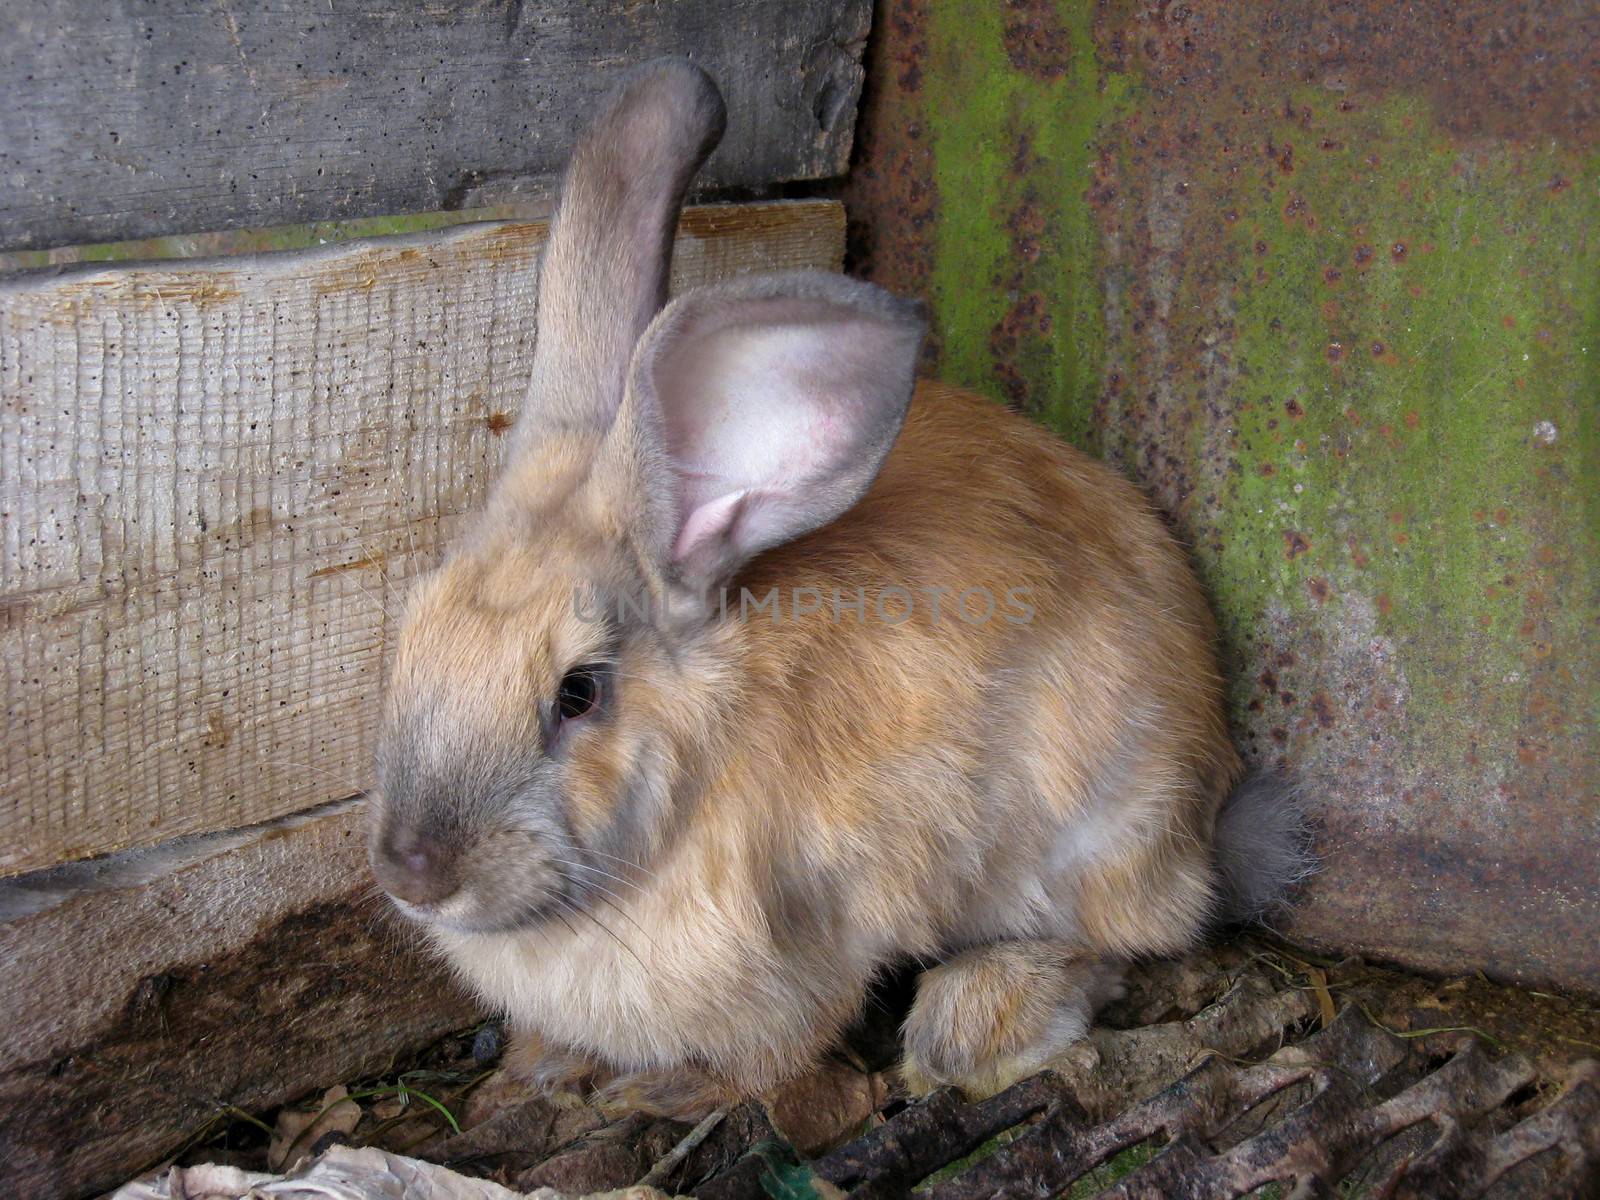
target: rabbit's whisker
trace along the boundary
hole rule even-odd
[[[654,949],[659,951],[659,947],[644,928],[620,906],[623,902],[622,897],[593,881],[573,879],[569,877],[569,881],[582,889],[595,893],[595,898],[604,904],[635,929]]]
[[[590,910],[577,907],[564,897],[558,897],[558,901],[565,905],[570,912],[575,916],[587,917],[595,926],[613,940],[637,962],[642,969],[647,966],[634,950],[616,932],[606,925]]]
[[[602,857],[623,865],[627,868],[639,871],[651,879],[658,879],[659,877],[657,873],[634,861],[590,847],[584,847],[584,852]]]
[[[551,912],[563,924],[574,939],[578,937],[576,930],[572,924],[562,914],[561,908]],[[565,898],[557,896],[556,900],[562,907],[576,915],[577,911]]]
[[[561,865],[583,870],[611,880],[644,894],[645,890],[639,884],[587,863],[557,858],[553,858],[552,861]]]

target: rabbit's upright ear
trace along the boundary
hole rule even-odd
[[[901,427],[912,392],[915,366],[925,327],[920,306],[865,283],[821,272],[793,272],[732,281],[689,292],[668,305],[637,347],[619,433],[636,440],[634,460],[643,462],[647,535],[654,556],[672,582],[702,596],[726,581],[753,555],[827,524],[849,509],[870,486]]]
[[[551,436],[605,432],[616,417],[635,343],[666,300],[672,241],[685,192],[693,175],[723,135],[726,111],[716,86],[703,71],[682,59],[659,59],[633,70],[615,87],[578,141],[566,172],[541,267],[536,340],[530,389],[513,441],[513,460]]]

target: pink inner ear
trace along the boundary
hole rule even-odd
[[[713,499],[693,509],[686,518],[673,551],[673,559],[678,562],[699,562],[716,557],[721,544],[729,539],[731,530],[739,515],[748,494],[745,490],[739,490]]]
[[[846,319],[836,312],[785,311],[801,307],[785,300],[771,304],[770,321],[737,321],[678,343],[656,372],[666,443],[680,488],[681,529],[674,543],[673,559],[686,574],[715,574],[754,553],[795,536],[817,523],[813,505],[849,473],[869,435],[873,413],[867,398],[875,391],[882,350],[874,343],[872,322]]]
[[[671,546],[670,558],[683,581],[710,586],[753,555],[819,528],[848,508],[869,485],[897,432],[910,396],[921,321],[870,286],[831,275],[779,276],[687,294],[666,310],[637,357],[637,400],[655,404],[657,443],[670,472],[669,497],[678,526],[655,544]]]

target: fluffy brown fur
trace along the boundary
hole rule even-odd
[[[861,462],[803,490],[800,520],[816,527],[741,560],[737,526],[703,555],[671,501],[694,481],[676,462],[669,399],[653,400],[642,348],[625,387],[610,342],[667,347],[690,320],[639,302],[665,275],[660,230],[645,220],[641,238],[658,249],[642,284],[627,263],[600,272],[628,294],[624,317],[582,315],[546,280],[539,343],[566,348],[537,366],[530,407],[560,397],[526,432],[480,526],[412,597],[391,680],[373,811],[373,869],[469,982],[504,1011],[523,1038],[514,1060],[543,1087],[587,1079],[606,1098],[683,1116],[769,1087],[812,1064],[855,1012],[875,971],[907,955],[931,961],[907,1026],[907,1078],[920,1088],[948,1082],[987,1092],[1031,1071],[1081,1034],[1123,960],[1186,950],[1202,932],[1214,903],[1213,822],[1240,769],[1224,725],[1211,619],[1183,554],[1140,493],[1107,469],[987,400],[934,383],[919,384],[893,448],[871,474],[905,406],[872,376],[863,387],[886,395],[882,414],[860,421]],[[913,313],[863,286],[800,276],[691,308],[701,330],[787,295],[778,318],[810,329],[840,313],[839,357],[852,380],[903,357],[907,389],[918,330]],[[628,108],[651,113],[652,137],[699,154],[721,112],[682,67],[633,82],[577,157],[604,168],[569,181],[551,254],[576,253],[560,232],[627,173],[603,151],[629,139]],[[593,715],[563,725],[551,712],[564,672],[601,663],[606,697]],[[650,597],[652,613],[596,622],[574,609],[575,588]],[[688,174],[666,152],[647,194],[671,193],[655,222],[674,217]],[[874,602],[885,586],[909,588],[917,602],[901,622],[881,621]],[[966,621],[954,608],[964,589],[980,589],[1001,606],[987,621]],[[736,616],[741,588],[758,598],[777,587],[785,611]],[[808,586],[825,599],[821,610],[795,619],[787,597]],[[830,601],[865,593],[864,620]],[[853,337],[890,350],[850,356]],[[723,615],[713,597],[725,584],[733,612]],[[596,343],[583,322],[611,320]],[[924,589],[944,589],[938,619]]]

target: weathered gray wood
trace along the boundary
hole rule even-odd
[[[251,226],[489,204],[558,170],[577,124],[620,70],[656,55],[686,55],[712,72],[728,96],[729,134],[702,176],[702,183],[747,186],[844,174],[850,149],[871,0],[514,0],[441,4],[412,0],[309,0],[269,5],[227,0],[157,0],[133,6],[62,0],[0,0],[0,250]]]
[[[8,716],[0,750],[0,875],[272,818],[362,790],[366,783],[380,679],[401,590],[482,502],[527,382],[542,224],[513,222],[252,259],[86,270],[0,285],[0,692]],[[844,248],[842,210],[830,202],[690,209],[681,225],[674,265],[675,287],[781,266],[837,267]]]
[[[479,1018],[477,1006],[417,952],[417,935],[371,895],[364,858],[361,807],[348,804],[315,819],[227,838],[224,852],[179,866],[139,885],[94,889],[0,928],[0,1195],[22,1197],[73,1197],[113,1186],[177,1147],[231,1104],[255,1112],[320,1087],[385,1071],[395,1059]],[[0,881],[0,905],[20,885]]]

